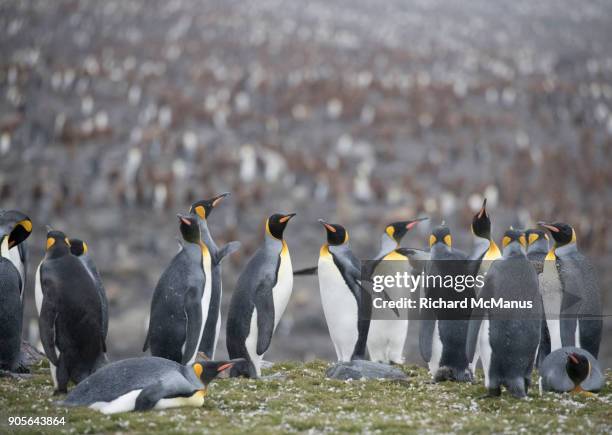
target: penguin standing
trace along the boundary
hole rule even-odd
[[[18,248],[32,232],[32,223],[28,217],[18,212],[1,212],[0,217],[0,370],[24,372],[28,371],[26,367],[19,364],[23,315],[23,292],[25,263],[18,262],[16,267],[15,262],[15,257],[10,253],[17,248],[17,253],[23,252]],[[23,263],[23,269],[18,268]]]
[[[72,390],[62,405],[88,407],[106,414],[134,411],[143,411],[153,409],[164,409],[187,406],[199,407],[203,405],[208,384],[219,375],[242,361],[200,361],[187,365],[182,365],[174,361],[157,357],[139,357],[126,359],[109,364],[99,370]]]
[[[291,260],[287,245],[283,238],[284,231],[289,221],[296,214],[275,214],[266,219],[264,242],[251,258],[239,278],[231,299],[227,322],[226,341],[229,358],[245,358],[250,364],[247,376],[259,377],[261,373],[261,364],[264,354],[270,346],[272,336],[284,312],[290,298],[293,286],[293,274]]]
[[[95,283],[101,300],[102,310],[103,336],[104,336],[105,341],[108,333],[108,301],[105,289],[103,285],[101,277],[89,252],[88,245],[82,240],[74,238],[70,238],[69,241],[71,254],[79,258],[87,269]]]
[[[104,354],[106,350],[102,324],[102,306],[97,287],[91,275],[80,260],[71,254],[68,240],[63,232],[52,231],[47,234],[47,252],[39,270],[39,285],[42,295],[39,323],[40,335],[45,353],[50,363],[51,373],[57,393],[66,393],[69,380],[77,384],[91,374],[105,362]]]
[[[596,392],[601,390],[605,384],[605,377],[601,368],[597,360],[586,350],[574,347],[564,347],[553,352],[546,357],[542,363],[539,372],[540,376],[539,380],[540,392],[545,391],[562,392]]]
[[[407,318],[392,317],[388,319],[371,319],[367,342],[367,347],[371,360],[386,363],[402,364],[404,360],[403,353],[404,344],[407,336],[409,322]],[[420,222],[428,218],[397,222],[387,225],[381,239],[381,248],[374,261],[376,265],[372,271],[372,275],[387,275],[399,271],[395,261],[402,261],[400,268],[412,274],[413,270],[409,263],[410,259],[399,249],[402,238]],[[394,264],[385,263],[393,260]],[[396,296],[404,296],[400,294]]]
[[[361,288],[361,266],[359,261],[353,254],[349,246],[349,234],[343,226],[336,224],[330,224],[322,220],[318,220],[326,229],[327,242],[321,246],[318,264],[318,275],[322,306],[330,335],[339,361],[344,362],[356,359],[366,359],[366,348],[370,323],[369,311],[370,307],[370,302]]]
[[[201,242],[199,225],[195,217],[179,215],[180,229],[183,239],[182,247],[160,278],[154,292],[151,306],[148,333],[143,348],[144,352],[150,347],[152,355],[169,359],[182,364],[192,364],[195,360],[209,310],[211,295],[211,258],[207,247]]]
[[[497,259],[501,258],[501,253],[497,245],[491,238],[491,222],[486,209],[487,201],[485,197],[481,208],[478,213],[474,215],[471,226],[471,230],[474,238],[474,248],[469,258],[476,263],[473,266],[478,268],[477,274],[485,276],[492,262]],[[488,330],[489,326],[488,319],[483,319],[479,336],[476,346],[474,357],[471,361],[470,370],[474,373],[479,359],[482,359],[483,366],[489,366],[490,360],[491,350],[488,344]]]
[[[541,281],[541,274],[543,270],[544,262],[549,250],[549,241],[548,236],[545,231],[537,229],[528,229],[525,234],[527,245],[527,257],[535,269],[538,274],[538,280]],[[550,352],[550,337],[545,316],[541,323],[541,334],[540,343],[536,360],[536,366],[539,367],[544,359]]]
[[[554,242],[554,246],[548,253],[545,259],[540,283],[552,351],[567,346],[573,346],[585,349],[597,359],[602,335],[602,301],[601,292],[594,267],[588,259],[579,251],[577,247],[575,230],[569,225],[564,223],[550,223],[540,222],[539,225],[547,229],[550,233]]]
[[[191,206],[190,211],[191,215],[196,217],[200,228],[201,240],[206,245],[211,257],[211,297],[208,314],[206,318],[202,339],[199,345],[199,351],[204,353],[210,359],[214,359],[215,352],[221,326],[222,275],[221,261],[227,256],[231,254],[240,248],[240,243],[235,241],[227,244],[220,249],[217,246],[211,235],[207,224],[207,220],[215,207],[226,197],[230,195],[229,193],[224,193],[207,200],[203,200],[196,202]]]
[[[504,385],[514,397],[521,398],[526,397],[537,349],[539,344],[542,307],[536,272],[526,257],[524,249],[526,245],[524,234],[516,230],[507,230],[504,235],[502,243],[503,247],[502,257],[491,265],[478,299],[485,304],[489,304],[489,308],[485,305],[474,310],[469,328],[467,347],[468,357],[472,357],[475,351],[482,320],[486,315],[489,320],[488,337],[491,354],[488,367],[484,358],[482,361],[485,374],[485,385],[489,396],[499,396]],[[491,306],[492,301],[501,299],[506,302],[517,304],[518,308],[514,309]]]
[[[466,352],[466,344],[469,320],[469,312],[461,309],[427,309],[422,311],[425,319],[421,321],[421,328],[419,338],[420,351],[423,358],[428,364],[430,373],[436,382],[450,380],[463,382],[472,380],[472,373],[469,368]],[[452,239],[451,234],[447,226],[443,225],[435,228],[430,236],[430,260],[426,267],[426,276],[441,277],[441,280],[435,280],[424,288],[426,298],[433,300],[443,300],[449,302],[455,302],[465,299],[470,300],[474,298],[475,292],[473,287],[461,291],[441,285],[442,281],[446,281],[451,277],[455,283],[455,277],[468,275],[472,273],[465,253],[452,248]]]

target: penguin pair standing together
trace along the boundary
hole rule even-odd
[[[19,363],[20,355],[23,314],[23,295],[26,281],[27,265],[27,250],[25,241],[32,232],[32,221],[24,214],[17,211],[2,211],[0,213],[0,370],[26,372],[27,368]]]
[[[36,289],[35,297],[39,318],[40,335],[44,350],[49,362],[56,393],[66,393],[68,384],[71,380],[77,384],[106,363],[106,336],[108,324],[107,301],[100,277],[92,261],[88,256],[86,243],[74,240],[74,248],[64,233],[52,230],[47,233],[46,253],[37,270]]]

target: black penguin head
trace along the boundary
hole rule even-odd
[[[408,231],[409,231],[413,228],[420,222],[428,219],[428,217],[421,218],[412,220],[395,222],[388,225],[385,229],[385,233],[394,241],[399,244]]]
[[[550,233],[554,241],[554,244],[556,248],[564,246],[576,242],[576,235],[574,229],[569,225],[565,223],[558,222],[554,223],[538,222],[538,225],[543,227],[550,231]]]
[[[32,222],[28,216],[16,210],[9,210],[7,211],[0,211],[0,242],[5,236],[9,238],[7,242],[9,249],[14,247],[26,240],[32,232]]]
[[[486,210],[486,205],[487,201],[485,197],[482,206],[478,213],[474,215],[472,222],[471,228],[474,235],[485,239],[490,240],[491,236],[491,223],[490,219]]]
[[[279,240],[282,240],[284,231],[290,219],[294,217],[297,213],[281,214],[277,213],[269,217],[266,222],[266,233]]]
[[[347,243],[349,239],[348,231],[342,226],[338,224],[331,224],[321,219],[317,221],[322,224],[325,228],[327,237],[327,243],[331,246],[338,246]]]
[[[76,256],[79,257],[88,253],[88,247],[86,243],[80,239],[74,238],[70,238],[69,240],[70,250],[71,254]]]
[[[209,217],[215,207],[226,197],[231,193],[227,192],[215,196],[212,198],[198,201],[192,204],[190,209],[190,213],[195,213],[200,218],[205,220]]]
[[[502,241],[502,247],[504,250],[513,248],[518,248],[519,250],[522,248],[526,248],[526,243],[525,234],[521,231],[513,229],[508,229],[504,234]]]
[[[569,353],[567,356],[566,367],[566,371],[569,377],[576,386],[578,386],[589,376],[591,369],[591,365],[589,359],[584,355],[577,353]]]
[[[204,385],[208,385],[214,379],[223,374],[229,373],[229,371],[237,362],[246,361],[243,359],[235,359],[237,360],[225,361],[207,361],[203,360],[195,362],[192,367],[196,375]]]
[[[184,240],[190,243],[194,243],[198,244],[200,241],[200,231],[198,223],[195,217],[181,214],[176,214],[180,222],[180,231]]]
[[[51,230],[47,232],[46,247],[47,255],[52,256],[61,256],[70,253],[70,243],[67,237],[62,231]]]
[[[452,246],[452,239],[450,231],[448,227],[444,224],[434,228],[430,236],[429,242],[430,248],[437,244],[442,244],[449,248],[453,247]]]

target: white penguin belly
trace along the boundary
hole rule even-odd
[[[561,310],[562,296],[562,288],[555,262],[551,260],[544,261],[543,271],[539,278],[539,286],[542,296],[543,306],[547,325],[549,332],[551,343],[551,352],[552,352],[562,347],[560,324],[559,318]]]
[[[358,306],[356,300],[330,256],[319,258],[318,272],[321,300],[329,332],[339,361],[350,361],[356,343],[358,339]]]
[[[245,341],[245,346],[251,360],[251,361],[255,368],[257,376],[261,376],[261,362],[263,358],[263,354],[261,355],[257,354],[258,331],[257,320],[258,314],[256,309],[254,306],[253,311],[251,316],[251,320],[250,324],[249,333]]]
[[[23,299],[24,292],[25,274],[24,264],[22,263],[21,258],[18,246],[11,248],[8,252],[8,259],[11,261],[18,271],[21,280],[20,293],[21,299]]]
[[[368,352],[372,361],[377,361],[386,363],[393,362],[399,364],[404,363],[403,350],[408,328],[408,320],[371,320],[367,343]]]
[[[430,373],[434,377],[439,368],[442,354],[442,343],[440,338],[438,324],[438,320],[435,320],[434,329],[432,338],[431,349],[431,357],[428,365]]]
[[[89,408],[99,411],[105,414],[111,414],[130,411],[134,410],[136,400],[142,390],[143,389],[137,389],[124,394],[109,402],[99,401],[101,402],[96,402],[90,405]]]
[[[280,256],[280,263],[277,278],[277,282],[273,289],[273,299],[275,312],[274,323],[274,328],[275,330],[286,308],[292,293],[293,283],[293,274],[291,261],[288,249],[284,248]]]
[[[202,316],[198,341],[198,345],[188,363],[191,364],[195,361],[203,334],[206,321],[208,316],[211,298],[212,279],[211,270],[211,258],[209,253],[207,250],[203,250],[203,268],[205,275],[205,285],[203,295],[201,302]],[[183,352],[184,350],[184,345],[183,346]]]
[[[42,263],[42,261],[37,268],[35,276],[35,302],[37,310],[38,315],[40,316],[40,314],[42,306],[43,299],[42,284],[40,278],[40,270]]]
[[[482,363],[485,383],[485,387],[489,388],[489,378],[492,350],[490,342],[490,336],[489,332],[490,324],[489,319],[483,319],[480,328],[478,336],[478,347],[480,351],[480,359]]]

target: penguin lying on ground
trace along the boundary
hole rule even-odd
[[[551,351],[567,346],[574,346],[585,349],[597,358],[602,335],[602,303],[601,292],[594,267],[591,263],[577,248],[575,231],[571,226],[564,223],[550,223],[540,222],[539,224],[550,232],[555,244],[546,257],[540,282],[551,343]]]
[[[527,243],[527,257],[537,272],[539,281],[541,279],[539,275],[542,273],[545,259],[549,251],[548,236],[545,231],[537,229],[529,229],[525,232],[525,236]],[[536,366],[539,367],[543,360],[550,352],[550,337],[545,316],[543,317],[541,324],[541,333],[540,344],[538,350],[538,355],[536,361]]]
[[[480,342],[481,354],[490,354],[490,365],[486,365],[487,359],[482,359],[488,396],[499,396],[504,385],[514,397],[521,398],[526,396],[540,337],[542,308],[536,272],[527,259],[524,250],[526,244],[524,235],[518,230],[507,230],[503,238],[503,257],[491,264],[478,298],[486,303],[501,299],[510,303],[514,302],[518,304],[518,308],[478,308],[473,311],[469,329],[467,346],[468,358],[473,357],[481,328],[482,319],[487,316],[489,320],[489,329],[485,332],[487,340]]]
[[[131,411],[144,411],[152,409],[163,409],[186,406],[199,407],[203,405],[208,384],[219,375],[236,365],[243,364],[245,360],[219,361],[199,361],[186,366],[160,357],[142,357],[122,360],[107,365],[78,385],[61,404],[67,406],[84,406],[108,414]]]
[[[150,347],[152,355],[169,359],[182,364],[189,364],[195,361],[209,309],[211,294],[211,259],[207,246],[201,243],[199,226],[195,217],[179,215],[180,229],[184,241],[181,249],[161,276],[155,289],[151,305],[148,333],[143,348],[143,353]]]
[[[23,314],[23,291],[25,271],[25,256],[13,256],[13,253],[26,252],[19,247],[32,232],[32,223],[28,217],[18,212],[1,212],[0,217],[0,370],[23,372],[28,372],[27,368],[19,362],[21,343],[21,338]]]
[[[275,214],[266,219],[264,242],[249,261],[239,278],[231,299],[227,322],[226,341],[229,358],[244,358],[251,363],[247,374],[233,369],[232,375],[245,375],[251,377],[259,377],[261,373],[261,364],[264,354],[270,346],[272,336],[284,312],[291,295],[293,286],[293,276],[291,260],[287,245],[283,238],[284,231],[289,221],[296,214]]]
[[[421,321],[421,328],[419,338],[420,351],[423,358],[428,364],[430,373],[436,382],[448,380],[461,381],[472,381],[472,374],[470,370],[466,353],[466,342],[468,329],[469,313],[461,309],[428,309],[423,314],[426,319]],[[442,225],[435,228],[430,236],[430,260],[427,264],[426,275],[439,276],[445,281],[452,277],[454,283],[455,277],[474,273],[469,267],[470,263],[464,253],[452,248],[452,241],[450,232],[447,226]],[[475,292],[473,287],[460,292],[454,288],[449,288],[436,284],[424,288],[425,297],[435,300],[454,301],[466,299],[470,300],[474,298]]]
[[[370,298],[365,298],[366,294],[361,288],[361,265],[350,249],[348,232],[341,225],[328,223],[322,220],[318,220],[326,229],[327,242],[321,246],[318,267],[319,284],[323,309],[329,332],[339,361],[344,362],[354,359],[366,359],[366,347],[370,322],[369,310],[371,306]]]
[[[595,358],[586,350],[574,347],[564,347],[553,352],[545,358],[539,370],[540,376],[539,380],[540,388],[540,392],[544,391],[565,392],[580,392],[585,391],[596,392],[602,389],[605,384],[605,378],[599,364]]]
[[[70,252],[81,260],[84,265],[91,275],[96,285],[101,300],[102,306],[103,335],[105,340],[106,340],[108,332],[108,302],[105,289],[103,285],[101,277],[91,256],[87,245],[84,241],[74,238],[69,238]]]
[[[367,345],[371,360],[386,363],[402,364],[404,360],[403,353],[404,344],[407,335],[409,322],[407,317],[400,318],[389,312],[389,318],[371,320],[368,334]],[[413,220],[398,222],[387,225],[381,239],[381,248],[374,260],[374,266],[371,275],[389,275],[402,270],[412,274],[414,270],[410,265],[409,259],[399,247],[403,237],[420,222],[429,219],[427,217]],[[395,299],[406,295],[406,290],[395,295]],[[401,261],[401,266],[394,262]]]
[[[102,304],[96,284],[90,273],[79,259],[71,254],[69,242],[64,233],[57,231],[47,233],[46,254],[39,268],[39,282],[37,287],[41,293],[37,297],[41,299],[39,321],[40,336],[46,356],[49,360],[52,377],[57,393],[66,393],[69,380],[78,384],[107,361],[104,356],[106,349],[103,331],[103,316]]]
[[[471,226],[474,242],[474,248],[469,258],[475,262],[474,267],[477,267],[477,273],[484,276],[487,272],[492,262],[501,257],[501,253],[497,245],[491,238],[491,222],[486,209],[486,197],[479,212],[474,215]],[[470,370],[474,373],[479,359],[482,359],[483,366],[489,366],[490,354],[480,352],[480,342],[483,341],[486,349],[488,347],[486,343],[488,339],[485,332],[488,331],[488,319],[483,319],[481,326],[480,334],[477,342],[474,356],[470,364]]]
[[[214,209],[224,198],[230,195],[229,193],[224,193],[207,200],[196,201],[190,208],[191,215],[197,218],[200,229],[201,240],[207,247],[211,257],[211,296],[208,313],[205,324],[202,338],[199,345],[199,351],[204,353],[210,359],[214,359],[215,352],[221,325],[222,276],[221,261],[227,256],[240,249],[240,243],[235,241],[228,243],[220,249],[217,246],[211,235],[207,224],[207,220]]]

